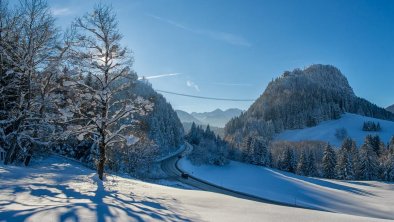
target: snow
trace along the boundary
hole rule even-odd
[[[349,182],[305,177],[277,170],[232,161],[227,166],[207,166],[209,165],[196,166],[192,165],[188,159],[181,159],[179,166],[191,175],[220,186],[272,200],[280,202],[335,212],[369,217],[394,219],[394,184],[381,182],[369,181],[362,182],[355,181]]]
[[[139,138],[133,135],[129,135],[127,138],[126,144],[129,146],[136,144],[139,140]]]
[[[181,145],[178,149],[173,152],[171,152],[166,155],[161,157],[154,161],[156,162],[160,162],[166,159],[167,159],[172,156],[178,155],[185,150],[185,145]]]
[[[328,142],[332,145],[336,146],[340,146],[342,141],[335,137],[336,129],[342,128],[342,127],[346,129],[349,137],[356,141],[358,147],[363,144],[365,137],[369,134],[377,134],[380,136],[381,140],[387,143],[394,134],[394,122],[385,120],[377,119],[349,113],[344,113],[339,120],[335,120],[325,121],[314,127],[307,128],[294,130],[287,130],[279,134],[275,138],[275,140],[299,141],[306,140],[313,140],[324,141]],[[380,123],[382,130],[378,132],[370,132],[362,131],[362,126],[365,121],[372,121],[376,123]]]
[[[94,221],[190,221],[223,221],[227,222],[236,221],[324,221],[380,221],[378,219],[287,207],[255,202],[215,193],[189,189],[176,182],[167,182],[159,181],[159,184],[145,182],[126,177],[108,175],[104,183],[99,181],[95,172],[75,162],[59,157],[53,156],[43,160],[33,162],[30,167],[5,166],[0,164],[0,221],[81,221],[85,222]]]

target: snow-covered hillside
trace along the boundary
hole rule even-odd
[[[383,141],[387,143],[394,134],[394,122],[385,120],[377,119],[349,113],[344,113],[339,120],[335,120],[325,121],[314,127],[307,128],[294,130],[287,130],[279,134],[275,138],[275,140],[299,141],[306,140],[312,140],[325,141],[331,144],[336,146],[340,146],[342,141],[336,138],[335,134],[337,129],[344,128],[346,129],[348,136],[355,140],[358,146],[362,145],[366,136],[369,134],[378,134]],[[363,123],[366,121],[372,121],[376,123],[380,123],[382,129],[378,132],[370,132],[362,131]]]
[[[236,162],[232,161],[229,165],[223,166],[207,166],[209,165],[196,166],[192,165],[188,160],[182,159],[179,164],[181,168],[188,172],[192,175],[220,186],[272,200],[303,206],[335,212],[372,217],[394,219],[394,184],[370,181],[366,182],[348,181],[348,182],[299,176],[294,174],[268,168]],[[336,221],[333,217],[331,221]]]
[[[394,113],[394,104],[390,106],[385,109],[391,112]]]
[[[0,166],[0,222],[29,221],[81,221],[85,222],[96,221],[102,222],[107,221],[224,221],[298,221],[306,222],[325,221],[361,221],[380,221],[374,218],[370,218],[272,205],[237,198],[215,193],[188,189],[181,185],[174,182],[166,181],[162,182],[163,185],[139,181],[131,178],[109,175],[104,183],[99,182],[95,172],[75,162],[57,157],[52,157],[37,163],[32,163],[31,167]],[[393,204],[388,204],[381,209],[386,209]]]

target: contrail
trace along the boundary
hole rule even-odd
[[[256,100],[248,99],[238,99],[224,98],[206,97],[202,96],[198,96],[186,94],[173,92],[162,90],[160,90],[156,89],[157,92],[160,92],[170,94],[181,96],[196,98],[203,99],[213,100],[228,101],[235,101],[252,102]]]
[[[150,76],[144,76],[138,77],[138,80],[147,79],[153,79],[165,77],[174,76],[181,75],[181,73],[167,73],[169,74],[165,74]]]

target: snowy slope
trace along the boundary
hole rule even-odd
[[[385,109],[391,112],[394,113],[394,104],[390,106]]]
[[[196,166],[192,165],[188,160],[182,159],[179,163],[180,167],[192,175],[220,186],[277,201],[335,212],[379,218],[387,218],[394,219],[394,184],[379,182],[342,182],[338,181],[305,177],[277,170],[236,162],[232,162],[228,165],[224,166],[206,166],[208,165]]]
[[[131,178],[110,175],[104,183],[100,183],[97,179],[95,172],[72,161],[57,157],[52,157],[34,164],[30,167],[0,166],[0,221],[37,221],[41,222],[48,221],[79,221],[83,222],[98,221],[204,221],[297,221],[307,222],[323,221],[349,221],[380,221],[373,218],[369,218],[286,207],[260,203],[205,191],[185,189],[182,185],[168,181],[163,185],[139,181]]]
[[[394,134],[394,122],[390,121],[377,119],[354,114],[347,113],[342,115],[340,119],[336,120],[325,121],[314,127],[307,128],[294,130],[287,130],[279,134],[275,138],[275,140],[302,141],[300,140],[314,140],[325,141],[330,143],[336,146],[340,146],[341,142],[335,136],[336,129],[344,127],[347,131],[349,136],[356,141],[358,146],[362,145],[366,136],[369,134],[378,134],[383,141],[387,143]],[[378,132],[368,132],[362,131],[362,126],[365,121],[379,122],[382,128],[382,130]]]

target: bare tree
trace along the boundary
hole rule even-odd
[[[135,125],[133,114],[144,114],[152,108],[152,104],[148,101],[128,94],[129,90],[137,79],[136,74],[131,70],[132,62],[131,52],[120,44],[122,37],[118,30],[118,23],[111,7],[99,4],[93,10],[75,21],[72,28],[74,32],[74,43],[71,55],[73,67],[69,70],[68,80],[63,83],[66,93],[66,103],[60,111],[63,115],[66,124],[70,124],[65,132],[67,136],[72,135],[76,136],[80,139],[90,139],[98,144],[99,156],[97,167],[99,177],[102,181],[106,160],[106,150],[111,146],[121,143],[132,144],[139,140],[127,130]]]
[[[3,84],[1,88],[4,93],[2,100],[7,102],[6,110],[7,114],[2,116],[3,137],[5,137],[9,148],[6,157],[6,163],[11,163],[18,158],[24,161],[27,166],[34,149],[43,147],[48,140],[47,137],[48,133],[51,129],[46,118],[44,107],[48,105],[46,98],[49,92],[49,86],[52,81],[53,70],[59,55],[57,30],[47,4],[45,0],[21,0],[19,7],[7,15],[1,18],[1,40],[0,48],[2,61],[2,65],[6,64],[7,70],[2,70]],[[1,7],[3,12],[5,7]]]

